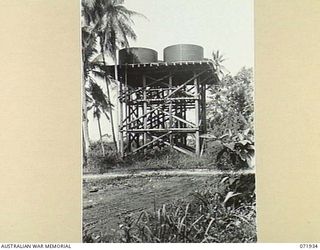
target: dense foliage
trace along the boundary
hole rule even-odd
[[[235,169],[254,168],[254,155],[255,151],[254,144],[254,91],[253,72],[252,67],[248,69],[244,67],[234,76],[228,75],[224,76],[219,84],[211,86],[210,90],[210,100],[207,105],[207,122],[209,126],[209,132],[218,137],[223,137],[222,143],[223,148],[219,153],[216,160],[216,165],[221,169]]]
[[[254,87],[253,76],[253,72],[252,67],[248,69],[244,67],[234,76],[226,75],[219,84],[211,86],[209,90],[210,96],[207,105],[207,122],[212,133],[216,136],[222,136],[223,134],[230,133],[235,135],[249,129],[248,136],[253,136],[254,129],[253,124],[254,99],[253,96]],[[253,137],[249,138],[253,140]]]
[[[142,15],[125,7],[123,0],[81,0],[81,11],[82,57],[82,63],[83,79],[82,88],[83,98],[82,102],[83,122],[83,128],[84,164],[85,166],[90,143],[88,129],[88,105],[94,105],[95,109],[94,116],[98,121],[100,136],[100,141],[103,152],[102,132],[100,122],[101,109],[111,124],[112,133],[112,137],[116,150],[117,148],[115,129],[116,124],[114,120],[111,100],[110,89],[111,79],[117,82],[117,66],[114,67],[114,80],[111,73],[106,71],[106,55],[113,59],[116,66],[117,62],[117,50],[129,46],[129,39],[135,40],[137,37],[132,27],[134,24],[132,17],[137,16],[142,16]],[[102,90],[101,86],[98,86],[94,80],[97,76],[102,77],[105,82],[106,90],[106,94],[98,95],[104,99],[95,99],[96,95],[91,95],[91,104],[87,89],[98,87]],[[98,54],[102,60],[96,61]],[[96,86],[92,86],[94,81]]]

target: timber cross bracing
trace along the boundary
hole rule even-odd
[[[206,133],[206,86],[210,83],[214,83],[218,81],[213,73],[213,64],[209,61],[195,61],[193,62],[156,63],[144,64],[133,64],[121,65],[118,67],[119,89],[119,149],[122,156],[146,150],[155,147],[161,148],[167,146],[189,155],[200,155],[202,144],[201,134]]]

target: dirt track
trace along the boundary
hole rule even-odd
[[[159,172],[151,172],[145,173],[143,172],[132,175],[124,173],[84,176],[83,181],[83,223],[86,228],[90,228],[89,233],[96,232],[103,232],[107,234],[112,234],[113,229],[118,229],[122,219],[127,215],[137,216],[143,209],[153,210],[154,207],[159,208],[163,203],[167,203],[182,198],[186,198],[189,194],[207,183],[211,183],[221,179],[221,175],[226,173],[222,173],[201,171],[193,172],[195,171],[168,171],[163,171]]]

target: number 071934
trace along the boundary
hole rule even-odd
[[[314,243],[302,243],[301,245],[300,243],[300,248],[305,249],[313,249],[318,248],[318,244]]]

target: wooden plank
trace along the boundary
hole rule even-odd
[[[196,144],[196,155],[199,156],[200,156],[200,141],[199,120],[199,100],[195,100],[195,122],[197,129],[195,136]],[[194,77],[195,93],[197,96],[199,91],[198,87],[198,79],[197,77]],[[196,76],[196,74],[194,75]]]
[[[170,75],[166,75],[165,77],[158,79],[154,78],[150,76],[148,76],[146,77],[154,81],[153,83],[148,84],[148,86],[151,86],[155,84],[156,83],[160,83],[166,86],[169,86],[169,84],[165,82],[162,81],[167,78],[172,74],[168,74]]]
[[[157,107],[149,111],[144,114],[143,114],[139,117],[131,121],[124,126],[127,126],[135,122],[140,120],[142,118],[153,112],[154,112],[159,109],[160,109],[160,106]]]
[[[194,128],[196,127],[196,124],[193,123],[179,117],[172,114],[172,117],[190,126]],[[169,115],[169,113],[165,111],[162,112],[166,114]]]
[[[203,73],[207,71],[203,71],[197,74],[194,74],[194,76],[185,82],[177,88],[171,93],[165,98],[167,99],[172,95],[182,88],[189,83],[193,81],[199,76],[203,74]]]
[[[140,147],[134,150],[133,153],[134,153],[140,150],[145,148],[150,145],[158,141],[162,138],[170,134],[172,132],[168,132],[168,133],[162,135],[156,138]]]
[[[143,106],[143,114],[147,113],[147,104],[146,100],[147,98],[146,85],[147,87],[146,80],[146,76],[144,73],[142,77],[143,79],[143,97],[144,101]],[[144,129],[147,129],[147,116],[144,116],[143,122],[144,124]],[[147,144],[147,136],[146,131],[143,136],[143,141],[144,145]]]
[[[169,105],[169,129],[171,129],[173,124],[172,121],[173,121],[172,116],[172,100],[170,100]],[[169,97],[172,92],[172,76],[170,76],[169,79]],[[173,139],[172,135],[169,136],[170,144],[172,147],[173,145]]]
[[[189,151],[179,147],[175,145],[171,145],[171,144],[165,141],[160,138],[159,140],[163,142],[166,145],[170,146],[174,149],[188,155],[193,156],[195,155],[193,153]],[[159,138],[159,137],[149,134],[152,138]]]
[[[197,129],[195,128],[170,128],[172,129],[166,128],[152,128],[154,129],[148,128],[147,129],[141,128],[133,128],[126,131],[136,133],[153,132],[167,132],[171,131],[174,132],[193,133],[197,131]]]
[[[156,83],[160,82],[167,78],[171,76],[171,74],[167,74],[169,75],[165,75],[165,76],[158,79],[151,77],[146,75],[146,78],[148,78],[152,80],[154,81],[148,84],[147,85],[147,86],[151,86],[155,84]]]

